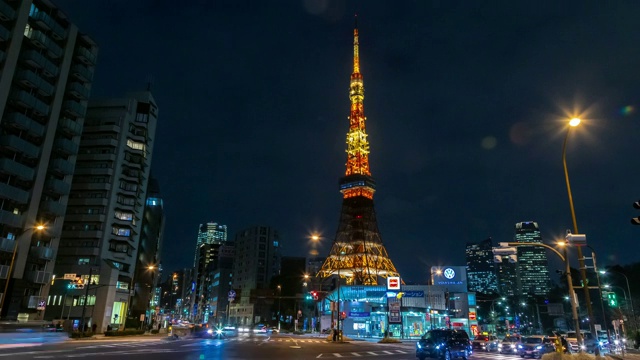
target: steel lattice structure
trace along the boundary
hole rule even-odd
[[[340,179],[340,190],[343,195],[343,202],[339,225],[331,251],[318,274],[319,277],[325,278],[335,275],[346,278],[347,284],[377,285],[380,278],[399,275],[390,259],[382,242],[378,227],[374,206],[373,197],[375,190],[375,182],[371,176],[368,157],[369,153],[369,145],[366,132],[363,100],[364,96],[363,76],[360,72],[358,28],[356,23],[354,30],[354,48],[353,71],[351,75],[349,96],[351,103],[351,107],[349,119],[349,130],[347,134],[347,152],[346,172],[344,177]]]

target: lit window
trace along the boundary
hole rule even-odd
[[[129,212],[115,211],[115,217],[118,219],[126,221],[131,221],[133,218],[133,214]]]
[[[86,265],[90,263],[90,259],[88,258],[79,258],[78,261],[78,265]]]
[[[145,149],[145,145],[144,143],[136,142],[130,139],[128,139],[127,142],[127,146],[135,150],[140,150],[144,151]]]

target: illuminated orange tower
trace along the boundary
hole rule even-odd
[[[360,72],[358,31],[357,22],[354,31],[354,46],[353,73],[351,74],[349,96],[351,103],[351,107],[349,119],[349,131],[347,135],[347,159],[345,176],[340,179],[340,190],[343,195],[343,202],[338,230],[331,251],[317,276],[324,278],[336,275],[346,279],[347,284],[376,285],[380,279],[390,276],[399,276],[383,245],[379,231],[374,206],[373,197],[375,190],[375,182],[371,176],[368,157],[369,153],[369,145],[366,132],[363,100],[364,94],[363,78]]]

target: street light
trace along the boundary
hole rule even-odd
[[[149,294],[149,317],[147,320],[149,326],[151,327],[154,325],[153,322],[152,318],[153,306],[153,296],[154,284],[155,272],[154,270],[159,267],[154,265],[150,265],[146,268],[151,271],[151,280]]]
[[[279,332],[281,327],[280,320],[281,302],[281,285],[277,285],[278,295],[278,311],[277,315],[278,323],[278,330]]]
[[[562,152],[562,156],[563,166],[567,189],[573,225],[573,234],[579,234],[573,201],[568,172],[566,158],[566,147],[570,132],[572,127],[575,127],[579,125],[581,121],[579,118],[572,118],[569,122],[569,126],[563,143]],[[594,319],[586,273],[585,263],[581,247],[576,245],[582,282],[582,286],[584,290],[585,301],[589,319]],[[597,335],[594,321],[589,321],[590,328],[592,334]],[[596,346],[596,355],[599,355],[599,348]],[[582,343],[580,338],[578,335],[577,342]],[[575,333],[579,334],[579,328],[577,328]]]
[[[12,256],[7,277],[5,281],[5,285],[3,293],[0,299],[0,318],[4,310],[4,304],[5,298],[9,295],[7,294],[9,285],[11,279],[16,256],[18,248],[18,236],[14,236],[15,240],[14,247],[13,246]],[[41,223],[31,227],[25,228],[21,235],[25,233],[29,230],[33,230],[39,232],[46,230],[46,225]]]
[[[627,287],[627,289],[629,296],[629,304],[631,308],[631,314],[634,321],[634,325],[636,325],[636,329],[637,328],[636,319],[633,306],[632,300],[632,296],[630,288],[629,283],[628,277],[623,273],[616,271],[611,270],[607,270],[605,271],[600,271],[600,274],[606,275],[608,272],[615,273],[621,275],[625,278]]]

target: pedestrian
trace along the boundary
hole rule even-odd
[[[337,341],[338,333],[337,334],[337,329],[334,327],[332,330],[333,335],[331,336],[333,336],[333,340],[334,342]]]
[[[95,334],[97,329],[97,325],[98,324],[94,323],[92,325],[92,333]]]

